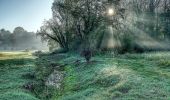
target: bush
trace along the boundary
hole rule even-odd
[[[85,58],[87,62],[89,62],[92,56],[92,51],[90,49],[86,49],[82,51],[81,55]]]

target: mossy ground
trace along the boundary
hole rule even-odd
[[[28,73],[31,73],[34,69],[34,59],[31,55],[31,53],[27,52],[1,52],[0,55],[0,100],[38,100],[33,94],[23,88],[23,85],[30,81],[32,81],[31,79],[24,77],[22,77]]]

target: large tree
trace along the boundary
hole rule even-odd
[[[62,48],[64,48],[68,49],[70,46],[69,44],[73,41],[80,40],[79,43],[79,45],[83,43],[85,48],[86,46],[88,49],[90,42],[90,36],[94,34],[94,30],[95,31],[103,25],[106,25],[107,27],[107,23],[110,23],[114,26],[112,27],[117,27],[120,22],[119,19],[124,17],[123,16],[124,9],[121,8],[119,2],[120,4],[120,0],[72,0],[55,0],[53,4],[52,10],[53,12],[53,16],[52,20],[47,21],[41,28],[38,34],[42,36],[43,39],[51,39],[59,43]],[[108,8],[115,8],[113,9],[117,12],[116,15],[118,16],[114,16],[111,21],[107,16],[109,15],[107,14]]]

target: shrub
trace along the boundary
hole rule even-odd
[[[90,49],[86,49],[82,51],[81,55],[85,58],[87,62],[89,62],[92,56],[92,51]]]

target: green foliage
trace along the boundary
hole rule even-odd
[[[59,94],[59,90],[55,88],[52,86],[47,86],[45,83],[50,74],[54,72],[54,70],[60,71],[64,71],[64,66],[66,66],[59,63],[59,62],[65,58],[67,57],[63,54],[57,54],[53,53],[55,54],[45,55],[40,55],[39,58],[36,59],[35,66],[36,66],[35,69],[35,74],[36,84],[34,84],[34,88],[35,87],[33,91],[32,92],[39,98],[44,100],[48,100],[54,97]]]

